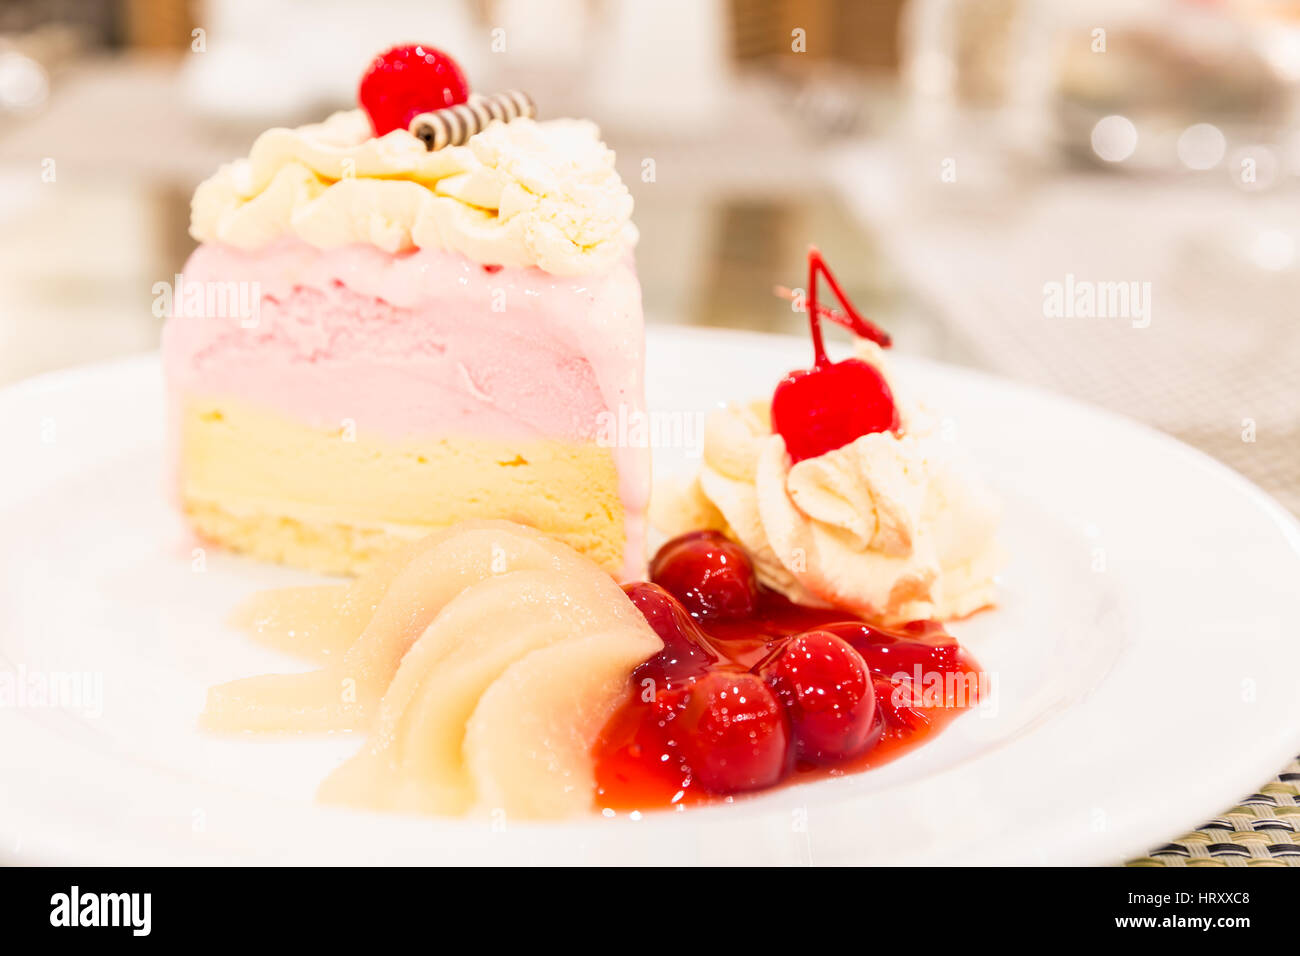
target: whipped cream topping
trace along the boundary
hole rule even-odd
[[[799,603],[840,607],[883,622],[960,617],[992,603],[1001,554],[995,540],[998,506],[984,486],[967,473],[939,432],[936,419],[925,409],[900,402],[901,434],[871,433],[821,456],[791,464],[783,439],[772,432],[767,403],[729,406],[713,414],[706,426],[703,464],[695,486],[675,510],[696,520],[713,509],[713,523],[733,536],[751,552],[759,579]],[[883,353],[871,343],[859,343],[859,357],[882,369],[897,400],[899,392],[883,366]]]
[[[366,242],[392,254],[417,248],[455,251],[484,264],[540,268],[557,276],[600,273],[625,256],[637,237],[630,221],[633,201],[614,168],[614,153],[603,144],[593,123],[575,120],[493,122],[463,145],[429,152],[421,140],[404,129],[374,137],[363,111],[338,112],[319,124],[267,130],[255,142],[248,157],[226,165],[198,187],[192,201],[191,236],[202,242],[218,242],[244,249],[256,249],[281,236],[292,234],[321,249]]]

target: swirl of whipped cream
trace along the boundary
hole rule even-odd
[[[356,110],[336,113],[320,124],[267,130],[255,142],[248,157],[225,165],[197,188],[192,203],[191,234],[195,239],[253,250],[282,235],[292,234],[320,248],[367,242],[393,254],[419,247],[455,251],[484,264],[540,268],[557,276],[602,273],[625,255],[637,238],[630,221],[633,200],[615,170],[613,152],[604,145],[593,123],[571,120],[494,122],[463,145],[429,152],[422,141],[403,129],[374,138],[364,113]]]
[[[703,464],[695,486],[679,510],[696,521],[713,510],[713,523],[742,543],[752,555],[760,581],[800,603],[838,607],[884,622],[960,617],[992,603],[1001,554],[995,540],[998,506],[984,486],[963,471],[938,434],[933,417],[922,409],[901,404],[902,434],[872,433],[824,455],[791,464],[782,438],[772,432],[766,403],[729,406],[713,414],[706,425]],[[880,349],[862,342],[858,356],[884,370]]]

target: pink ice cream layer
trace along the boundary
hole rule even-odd
[[[177,278],[171,314],[162,334],[163,364],[174,409],[181,395],[227,396],[263,406],[314,427],[335,429],[348,420],[359,430],[398,439],[416,437],[543,438],[600,441],[602,421],[635,420],[644,415],[644,334],[639,285],[631,259],[598,276],[560,277],[530,268],[485,266],[454,253],[426,249],[394,256],[368,244],[321,250],[288,236],[252,253],[213,243],[198,246]],[[649,494],[649,450],[613,445],[630,545],[643,539],[642,521]]]

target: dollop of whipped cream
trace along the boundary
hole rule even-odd
[[[937,418],[925,408],[902,403],[878,346],[860,342],[858,357],[882,370],[900,406],[901,433],[869,433],[838,449],[791,465],[782,437],[771,431],[768,403],[733,404],[714,413],[706,423],[702,470],[688,492],[659,515],[661,522],[678,530],[711,525],[731,535],[751,553],[760,581],[799,603],[837,607],[886,623],[961,617],[992,603],[1002,555],[995,539],[999,508],[989,491],[966,470],[942,435]]]
[[[321,249],[366,242],[392,253],[425,247],[457,252],[484,264],[540,268],[557,276],[601,273],[625,255],[637,238],[630,220],[634,201],[614,168],[614,153],[605,146],[594,123],[576,120],[494,122],[463,145],[430,152],[421,140],[402,129],[375,138],[363,111],[337,112],[322,123],[268,130],[256,139],[248,157],[225,165],[198,187],[192,200],[191,235],[200,242],[217,242],[252,250],[289,233]]]

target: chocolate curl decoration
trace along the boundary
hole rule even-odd
[[[447,147],[463,145],[472,136],[486,128],[491,121],[498,120],[506,122],[522,117],[534,117],[536,113],[535,105],[528,95],[516,89],[487,96],[473,93],[466,103],[418,115],[410,122],[409,131],[424,142],[429,152]]]

